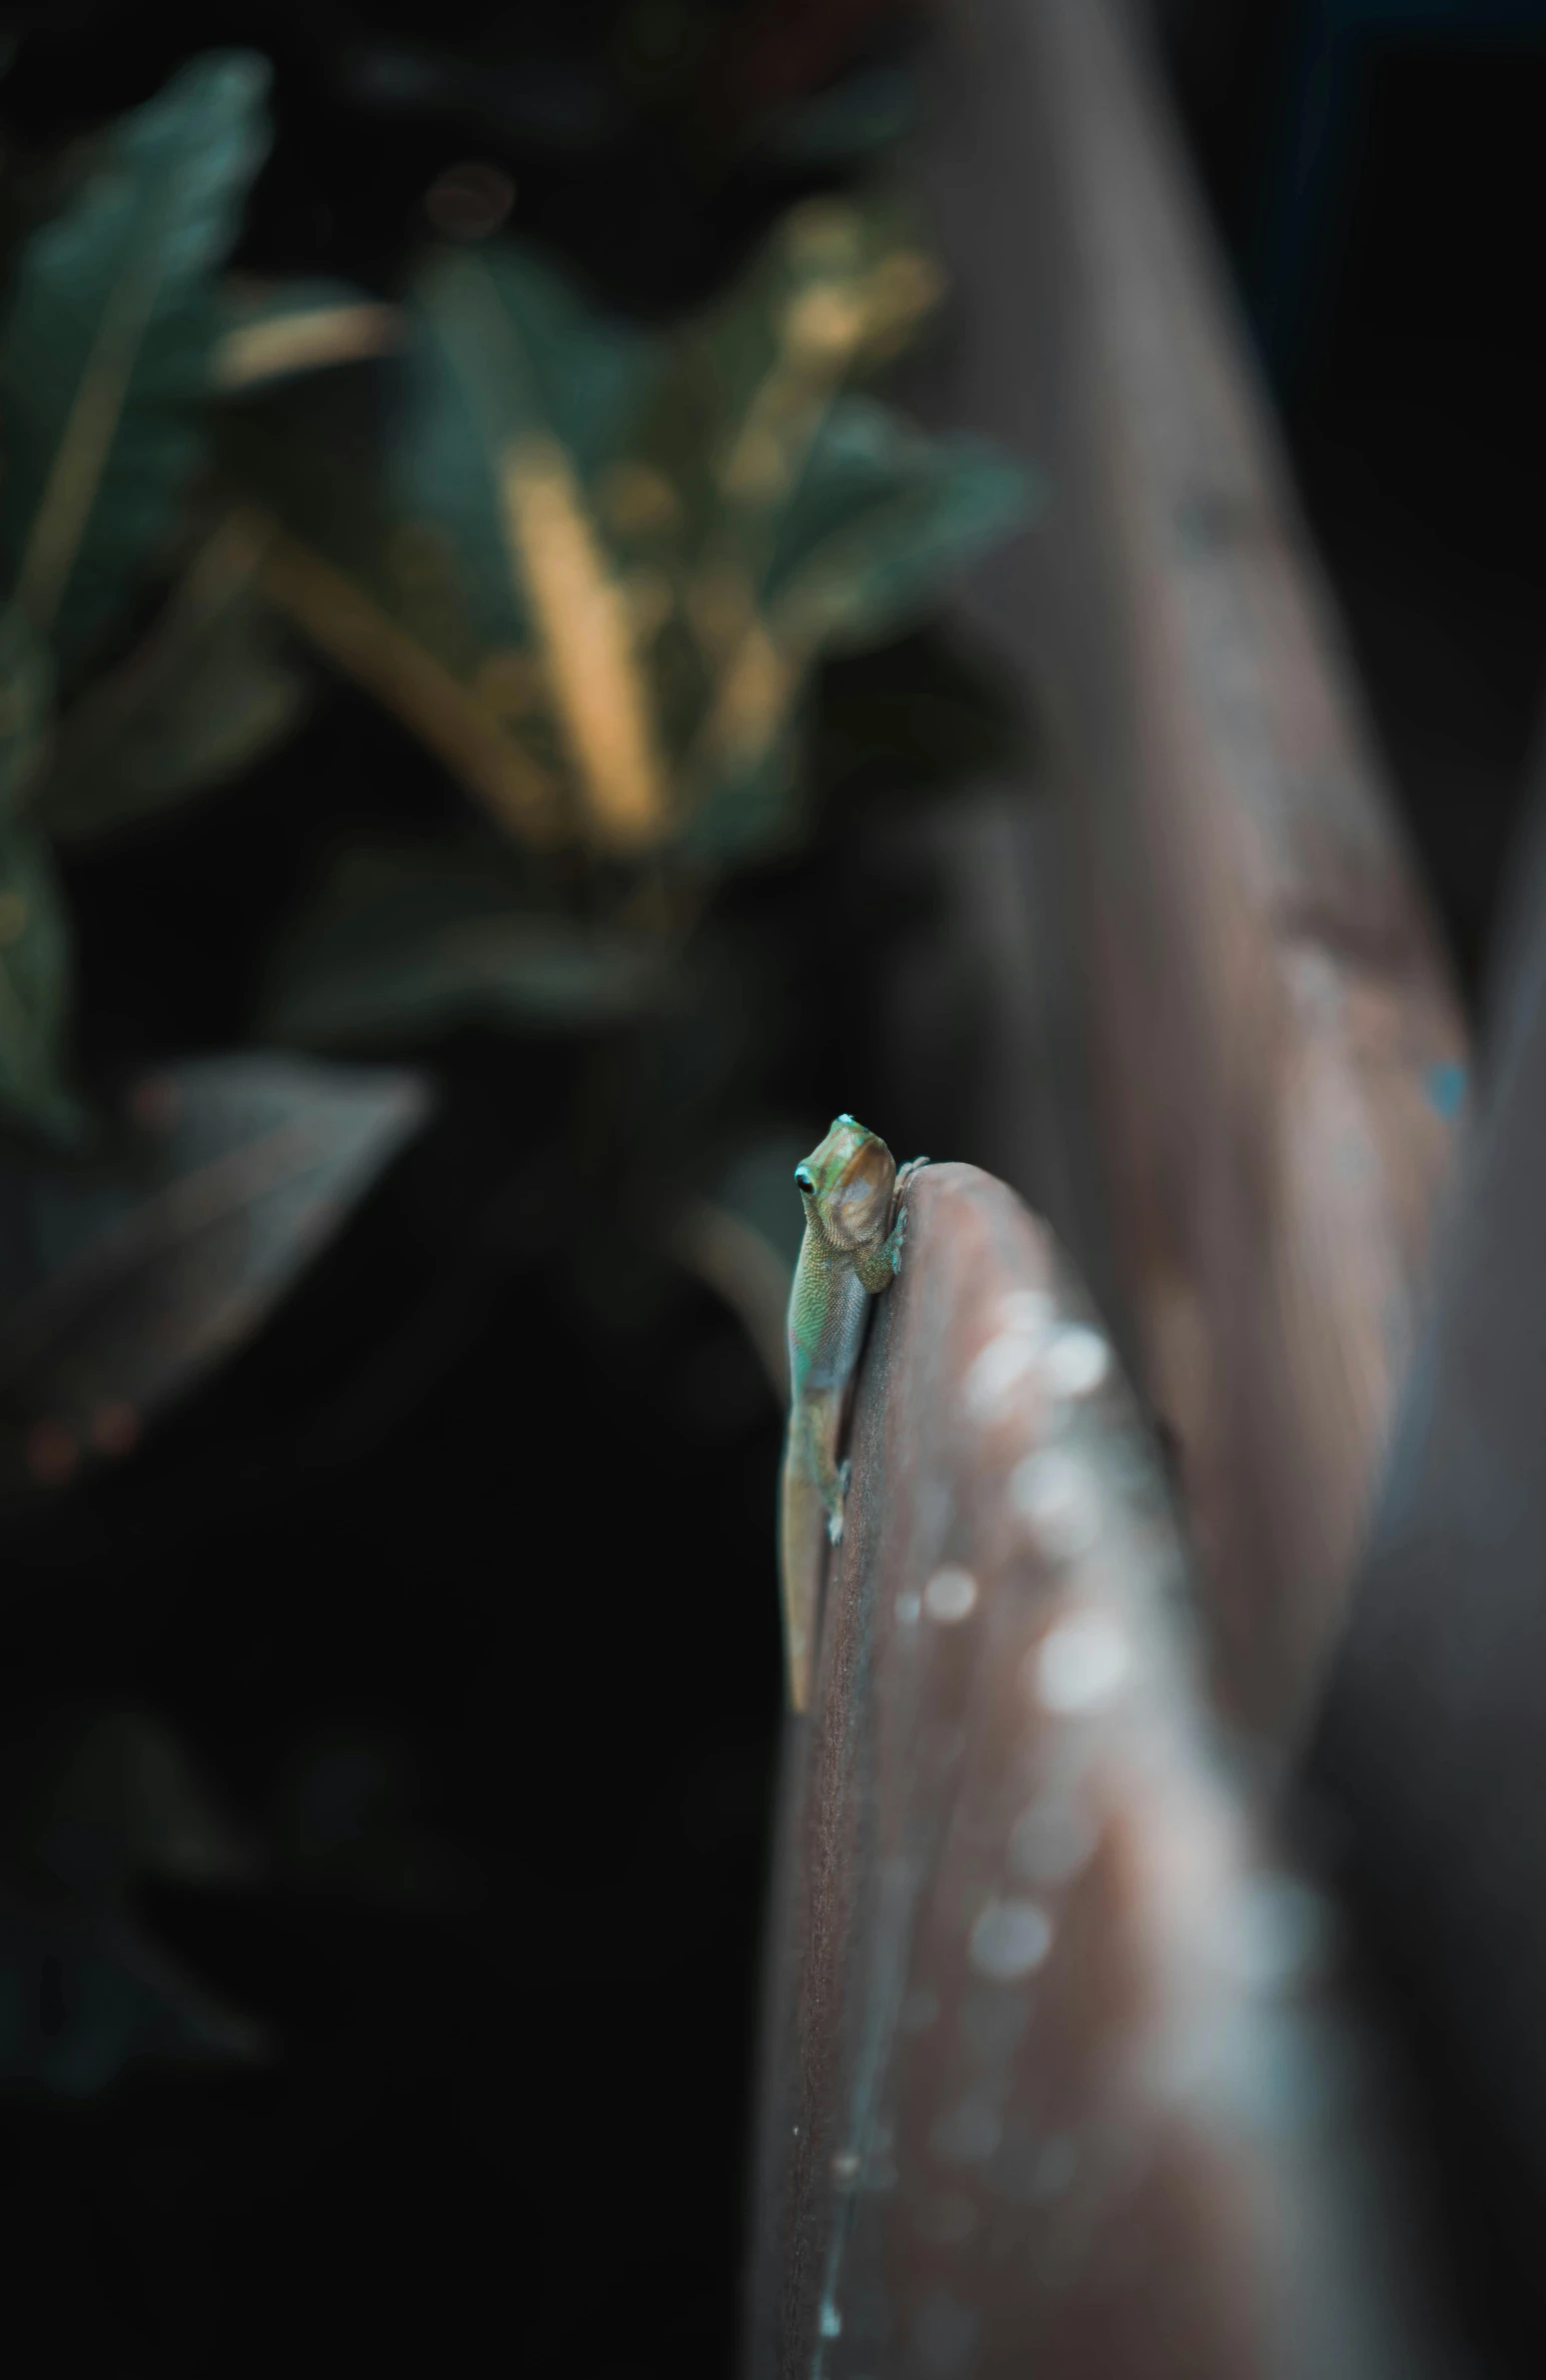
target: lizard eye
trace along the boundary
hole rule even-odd
[[[793,1178],[801,1193],[808,1195],[812,1193],[815,1185],[813,1179],[808,1171],[803,1165],[795,1169]]]

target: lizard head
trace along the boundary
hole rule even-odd
[[[835,1119],[823,1141],[794,1171],[808,1220],[812,1215],[826,1240],[843,1251],[855,1250],[885,1234],[896,1175],[895,1161],[885,1143],[845,1114]]]

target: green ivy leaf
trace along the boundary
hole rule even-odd
[[[460,1022],[493,1020],[535,1031],[592,1030],[660,1002],[667,981],[659,945],[647,937],[591,928],[523,904],[525,885],[502,851],[471,844],[412,845],[361,841],[340,853],[273,964],[259,1025],[266,1038],[303,1047],[394,1046],[422,1040]]]
[[[106,143],[101,163],[74,204],[26,242],[0,336],[0,427],[6,466],[0,489],[0,582],[12,588],[34,627],[56,643],[64,670],[73,669],[120,615],[168,534],[203,445],[198,405],[208,388],[219,321],[215,278],[238,229],[242,203],[267,146],[261,109],[268,71],[257,57],[239,53],[194,60],[154,100],[122,120]]]

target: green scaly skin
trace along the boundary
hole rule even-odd
[[[807,1710],[827,1545],[840,1543],[849,1465],[836,1457],[871,1300],[888,1288],[900,1267],[906,1220],[903,1199],[906,1182],[924,1159],[898,1170],[885,1143],[846,1115],[836,1118],[822,1142],[794,1171],[804,1208],[805,1228],[788,1307],[790,1409],[781,1480],[779,1550],[788,1694],[794,1712]]]

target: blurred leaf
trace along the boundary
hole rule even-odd
[[[478,1903],[484,1882],[471,1858],[423,1823],[412,1760],[405,1745],[391,1738],[340,1731],[313,1738],[288,1764],[277,1801],[274,1829],[286,1878],[301,1889],[324,1892],[412,1914],[459,1914]]]
[[[346,53],[340,79],[350,106],[389,120],[454,123],[464,132],[483,131],[501,155],[565,158],[624,146],[646,114],[687,109],[713,142],[722,172],[747,151],[785,170],[855,163],[909,127],[912,117],[899,91],[900,71],[877,64],[810,98],[790,99],[791,87],[826,80],[856,47],[852,22],[834,24],[828,0],[819,27],[799,26],[790,45],[786,4],[762,36],[776,58],[771,74],[758,72],[756,31],[748,55],[745,9],[637,5],[617,13],[605,51],[593,43],[584,59],[545,56],[499,15],[476,55],[407,44],[364,43]],[[701,176],[710,159],[700,139],[692,162]]]
[[[262,2029],[223,2007],[152,1944],[133,1914],[133,1894],[143,1879],[158,1877],[195,1885],[244,1883],[256,1872],[252,1848],[235,1833],[177,1739],[150,1715],[133,1709],[51,1713],[39,1729],[7,1730],[0,1800],[6,1845],[4,1886],[0,1886],[0,2081],[80,2097],[94,2094],[140,2063],[205,2063],[261,2055],[267,2045]]]
[[[738,1316],[757,1351],[773,1392],[781,1404],[788,1394],[786,1335],[789,1294],[803,1231],[802,1206],[792,1181],[794,1168],[808,1151],[807,1137],[785,1133],[761,1135],[705,1171],[705,1195],[685,1200],[669,1236],[677,1260],[718,1293]]]
[[[367,593],[361,581],[334,567],[306,543],[277,529],[272,519],[257,513],[248,517],[263,546],[262,583],[266,595],[333,661],[398,716],[442,760],[509,833],[541,847],[555,840],[562,813],[557,779],[506,730],[502,709],[510,697],[503,684],[471,683],[444,663],[421,636],[401,625],[387,605]],[[521,654],[491,655],[488,668],[508,680],[508,664],[521,664]]]
[[[757,592],[746,573],[767,563],[775,520],[835,386],[867,357],[884,351],[930,300],[934,283],[882,209],[824,205],[796,210],[735,298],[664,346],[596,313],[550,268],[510,245],[434,254],[419,278],[389,416],[374,422],[366,392],[308,390],[233,414],[225,438],[233,471],[288,529],[265,580],[271,594],[330,654],[409,720],[519,834],[542,833],[545,788],[570,779],[572,808],[603,844],[623,849],[669,836],[680,790],[674,762],[709,710],[710,750],[755,742],[752,761],[780,798],[788,767],[767,768],[768,749],[793,706],[776,691],[773,729],[745,714],[766,700],[767,671],[742,649]],[[376,448],[378,482],[357,468]],[[772,838],[760,823],[745,838],[758,847]]]
[[[767,911],[730,918],[710,910],[678,955],[672,1002],[600,1042],[593,1052],[585,1102],[595,1121],[576,1171],[579,1191],[566,1212],[571,1280],[599,1330],[611,1341],[649,1324],[679,1293],[683,1266],[725,1293],[728,1277],[725,1248],[706,1248],[688,1213],[696,1200],[717,1197],[727,1144],[757,1146],[764,1085],[790,1065],[798,1010],[794,981],[801,959],[788,940],[786,916]],[[725,1239],[713,1221],[710,1236]]]
[[[911,621],[936,595],[946,575],[1035,516],[1040,487],[1025,469],[985,441],[962,435],[930,440],[874,402],[850,396],[830,410],[813,442],[802,477],[780,526],[765,594],[775,635],[800,649],[872,641]]]
[[[1025,517],[1029,485],[1019,466],[978,445],[931,443],[877,403],[846,393],[843,384],[903,344],[938,294],[937,273],[887,205],[818,200],[791,211],[744,282],[680,342],[637,447],[680,498],[684,609],[707,680],[680,746],[684,847],[727,866],[793,839],[799,833],[809,670],[827,643],[872,641],[927,604],[943,575]],[[672,644],[661,637],[661,669],[671,668]]]
[[[788,1284],[803,1240],[804,1210],[792,1177],[796,1166],[809,1152],[808,1130],[764,1130],[727,1154],[706,1175],[707,1192],[720,1206],[742,1218],[774,1252]]]
[[[0,1171],[0,1492],[65,1483],[88,1456],[127,1453],[149,1417],[247,1338],[427,1115],[427,1096],[415,1076],[385,1071],[357,1072],[263,1054],[190,1061],[141,1082],[132,1098],[126,1142],[109,1162],[71,1167],[35,1158]]]
[[[791,210],[738,286],[703,316],[656,341],[598,315],[552,270],[508,244],[435,253],[416,281],[409,342],[378,416],[366,391],[314,388],[234,411],[226,444],[233,471],[283,525],[265,565],[265,589],[314,641],[403,717],[522,840],[580,838],[617,857],[663,848],[723,870],[793,841],[800,833],[810,672],[825,648],[880,640],[924,611],[944,575],[1027,518],[1033,489],[1025,471],[977,441],[931,442],[845,385],[893,355],[938,296],[938,274],[887,202],[822,199]]]
[[[657,1015],[646,1017],[629,1037],[618,1114],[631,1143],[628,1168],[675,1200],[685,1186],[701,1191],[707,1175],[701,1150],[734,1127],[734,1119],[758,1113],[763,1080],[791,1061],[792,977],[805,970],[802,955],[789,948],[786,923],[772,916],[730,920],[710,912],[680,957],[681,993]]]
[[[552,274],[516,252],[441,257],[425,281],[424,298],[440,348],[479,439],[428,451],[437,494],[460,476],[471,501],[464,521],[463,552],[473,552],[465,525],[474,513],[498,536],[500,585],[517,593],[543,660],[555,724],[580,796],[587,833],[605,848],[628,850],[664,840],[671,799],[649,685],[640,663],[627,596],[592,514],[586,482],[616,443],[638,389],[648,345],[635,334],[590,314]],[[430,495],[433,484],[422,479],[404,485],[410,501]],[[482,472],[476,494],[466,477],[476,461]]]
[[[228,279],[221,293],[221,332],[212,356],[211,385],[221,395],[234,396],[320,370],[372,359],[394,352],[402,343],[405,325],[397,308],[370,300],[347,284],[318,280],[266,286]]]
[[[68,920],[45,839],[30,823],[23,821],[0,827],[0,1114],[62,1147],[74,1146],[84,1137],[87,1116],[63,1077],[63,1050],[71,972],[71,941]]]
[[[477,255],[434,250],[413,284],[385,410],[369,388],[338,381],[298,385],[226,412],[222,436],[234,473],[275,516],[449,668],[471,680],[483,658],[523,646],[531,635],[527,594],[504,526],[503,457],[508,440],[528,433],[557,439],[583,475],[614,447],[637,396],[651,346],[640,334],[597,315],[554,270],[522,251],[491,246]]]
[[[850,167],[870,158],[915,130],[920,114],[920,96],[914,72],[900,63],[888,63],[851,74],[824,91],[779,107],[755,125],[756,151],[785,168],[809,170]]]
[[[8,1730],[0,1804],[8,1865],[36,1891],[67,1895],[77,1906],[107,1907],[121,1902],[145,1875],[190,1884],[230,1884],[255,1874],[255,1851],[235,1830],[178,1739],[149,1713],[130,1708],[55,1712],[30,1737]]]
[[[797,844],[807,829],[810,789],[802,774],[801,761],[808,718],[808,695],[803,679],[781,666],[781,659],[772,647],[768,681],[776,690],[777,716],[766,716],[761,707],[727,732],[707,737],[698,754],[696,798],[682,841],[690,852],[725,869]]]
[[[353,48],[345,56],[341,78],[349,104],[367,112],[395,119],[452,117],[459,126],[481,126],[503,144],[562,154],[591,149],[616,136],[627,122],[618,98],[595,73],[568,63],[527,54],[512,58],[467,56],[423,47],[374,43]]]
[[[0,425],[6,464],[0,487],[0,582],[10,585],[34,627],[55,640],[67,671],[118,618],[168,534],[203,444],[196,405],[207,389],[217,331],[216,274],[237,232],[243,199],[263,156],[265,66],[254,56],[235,54],[195,60],[156,99],[123,119],[106,143],[100,167],[73,205],[32,237],[23,250],[0,340]]]
[[[265,2058],[273,2049],[267,2029],[229,2010],[153,1945],[133,1920],[121,1912],[40,1911],[0,1893],[0,2086],[41,2089],[72,2099],[88,2098],[108,2087],[126,2071],[145,2065],[212,2065]]]
[[[232,412],[223,437],[232,472],[286,530],[265,571],[267,591],[316,642],[442,754],[506,827],[529,839],[548,840],[562,823],[552,730],[535,750],[519,731],[546,703],[532,647],[534,606],[560,671],[589,629],[578,707],[590,718],[594,630],[608,606],[571,479],[614,446],[637,391],[650,343],[594,314],[553,270],[517,251],[434,255],[417,282],[384,426],[367,391],[303,388]],[[512,521],[536,501],[545,531],[521,546]],[[549,586],[556,563],[564,585]]]
[[[817,672],[812,722],[812,773],[824,805],[872,794],[881,797],[970,785],[991,774],[1024,772],[1034,761],[1034,746],[1016,686],[982,656],[964,651],[938,629],[926,626],[872,648],[834,653]]]
[[[39,818],[58,841],[80,841],[116,830],[242,771],[294,730],[305,715],[313,688],[255,583],[263,546],[247,524],[230,518],[212,533],[175,588],[149,633],[128,658],[92,684],[62,719],[39,802]]]
[[[671,513],[657,509],[661,530],[693,569],[713,566],[716,577],[694,604],[700,635],[712,646],[741,626],[736,607],[760,589],[777,522],[799,480],[826,413],[847,381],[897,353],[941,295],[939,271],[916,244],[893,203],[873,197],[808,199],[785,214],[730,292],[675,334],[627,448],[632,476],[646,470],[666,490]],[[751,589],[732,586],[728,573],[750,573]],[[647,546],[655,523],[641,523]]]
[[[1035,484],[1021,467],[976,440],[928,440],[872,401],[846,396],[829,407],[812,437],[802,471],[776,526],[756,612],[726,667],[722,690],[692,757],[691,814],[684,838],[687,847],[726,863],[783,839],[796,827],[809,671],[821,650],[872,643],[927,609],[948,573],[1031,517]]]
[[[498,521],[504,454],[512,438],[549,437],[562,445],[578,478],[587,485],[616,456],[658,361],[660,342],[631,325],[599,311],[567,277],[528,249],[491,241],[471,251],[432,249],[415,283],[415,297],[432,335],[416,349],[419,437],[404,441],[393,482],[406,499],[417,493],[468,540],[489,534],[489,515]],[[455,452],[456,431],[479,433],[474,458]],[[508,550],[502,546],[502,581],[508,578]]]
[[[14,603],[0,612],[0,823],[13,817],[37,780],[48,752],[52,724],[53,672],[48,652]]]
[[[881,59],[908,54],[916,45],[920,12],[903,0],[740,0],[720,14],[722,39],[707,91],[745,139],[795,103],[844,84],[839,81],[875,69]]]
[[[99,130],[36,149],[24,142],[10,128],[10,137],[0,133],[0,287],[11,288],[17,256],[28,239],[74,204],[101,163],[110,133]]]
[[[629,1016],[659,1001],[666,984],[663,957],[655,938],[593,928],[521,905],[525,886],[505,855],[474,844],[399,844],[371,841],[342,850],[274,962],[260,1022],[267,1038],[322,1047],[415,1040],[469,1019],[495,1019],[537,1030],[584,1029]]]

